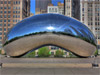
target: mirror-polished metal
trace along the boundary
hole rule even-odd
[[[82,23],[74,19],[63,15],[55,14],[39,14],[41,15],[36,15],[23,20],[16,24],[8,33],[5,38],[4,45],[4,49],[7,54],[7,55],[12,56],[19,56],[30,51],[31,50],[37,48],[41,46],[50,44],[51,45],[56,45],[60,47],[64,48],[80,56],[87,57],[93,55],[96,49],[96,40],[94,36],[90,30]]]

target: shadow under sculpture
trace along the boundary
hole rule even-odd
[[[3,46],[6,53],[8,55],[12,57],[15,57],[20,56],[32,50],[44,45],[55,45],[61,47],[70,51],[74,53],[79,56],[84,57],[88,57],[92,55],[93,55],[96,50],[96,40],[94,36],[90,30],[82,23],[74,19],[63,15],[55,14],[39,14],[41,15],[36,15],[25,19],[16,24],[7,34],[4,41],[4,45]]]

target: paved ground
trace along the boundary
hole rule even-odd
[[[100,75],[100,69],[96,68],[4,68],[0,69],[0,75]]]
[[[11,67],[9,66],[14,67],[12,66],[16,65],[16,67],[20,67],[20,66],[24,67],[24,65],[27,65],[27,67],[35,67],[33,66],[38,67],[44,67],[45,65],[46,64],[51,67],[52,66],[56,67],[55,66],[55,63],[57,65],[61,65],[58,67],[62,66],[60,67],[64,66],[62,65],[63,63],[65,67],[88,67],[88,68],[92,67],[92,63],[94,63],[94,62],[99,64],[99,68],[100,66],[100,58],[99,57],[94,59],[95,58],[7,58],[3,57],[0,59],[0,63],[3,63],[3,67]],[[51,65],[52,62],[53,65]],[[42,65],[43,66],[40,65],[41,63]],[[35,66],[38,65],[40,66]]]
[[[95,62],[100,63],[100,58],[94,58],[96,59],[92,58],[1,58],[0,61],[2,63],[94,63]]]
[[[92,65],[90,64],[94,62],[94,59],[92,58],[81,58],[83,59],[77,58],[70,58],[72,59],[66,58],[68,59],[64,58],[40,58],[36,59],[38,58],[29,58],[31,59],[27,58],[6,58],[2,57],[4,58],[0,58],[0,63],[3,62],[1,63],[5,63],[4,64],[3,68],[0,69],[0,75],[100,75],[100,68],[95,68],[89,67]],[[99,63],[100,65],[100,57],[99,57],[95,59],[97,63]]]

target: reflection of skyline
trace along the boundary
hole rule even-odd
[[[9,37],[8,40],[12,39],[16,37],[27,35],[33,33],[35,33],[46,32],[44,31],[49,32],[61,32],[69,34],[73,34],[71,35],[76,36],[83,37],[94,40],[94,37],[92,33],[91,35],[91,33],[86,26],[82,25],[83,24],[71,18],[56,14],[43,14],[41,15],[33,16],[33,17],[26,19],[25,20],[27,21],[23,21],[19,23],[9,32],[8,37]]]

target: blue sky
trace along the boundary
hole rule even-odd
[[[31,0],[31,12],[34,13],[35,13],[35,0]],[[57,5],[57,2],[63,2],[63,0],[52,0],[52,3],[55,5]]]

